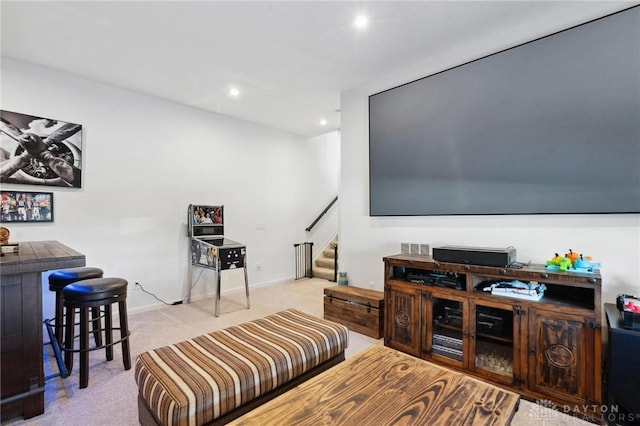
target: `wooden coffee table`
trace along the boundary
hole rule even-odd
[[[519,405],[519,395],[512,392],[386,347],[377,345],[351,357],[345,361],[235,420],[231,425],[277,424],[282,425],[417,425],[509,425]]]

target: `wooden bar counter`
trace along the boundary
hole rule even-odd
[[[373,346],[237,419],[231,425],[277,424],[282,425],[420,425],[490,425],[494,426],[510,424],[519,404],[519,395],[512,392],[384,346]]]
[[[0,259],[0,321],[1,325],[0,360],[1,365],[0,384],[1,393],[0,408],[2,419],[20,416],[28,418],[44,413],[43,333],[42,302],[42,272],[46,271],[86,265],[84,255],[56,241],[18,242],[18,253],[5,253]]]

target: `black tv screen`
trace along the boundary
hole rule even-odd
[[[500,214],[636,213],[640,212],[640,7],[634,7],[461,65],[373,95],[369,96],[369,152],[370,216]]]

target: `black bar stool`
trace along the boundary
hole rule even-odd
[[[94,278],[103,278],[103,270],[96,267],[78,267],[76,268],[61,269],[55,271],[50,274],[48,280],[49,286],[49,290],[55,292],[55,316],[53,320],[55,325],[55,336],[59,347],[63,342],[64,321],[63,308],[63,296],[62,292],[63,288],[72,283],[83,280]],[[97,308],[93,313],[94,319],[98,318]],[[95,344],[102,344],[97,342]]]
[[[131,367],[129,343],[128,339],[129,335],[126,305],[127,290],[128,282],[121,278],[93,278],[69,284],[63,289],[64,305],[66,310],[64,352],[64,358],[67,370],[71,372],[73,365],[73,352],[80,352],[80,388],[86,388],[88,384],[89,356],[88,351],[105,348],[107,361],[113,360],[113,345],[122,343],[122,352],[124,368],[128,371]],[[104,344],[98,344],[94,347],[89,348],[89,309],[103,307],[105,322],[104,326],[105,338]],[[74,349],[74,317],[77,308],[79,312],[79,321],[80,325],[79,340],[79,349]],[[112,328],[112,307],[113,303],[118,303],[119,322],[120,328]],[[121,338],[117,341],[113,341],[113,329],[119,329]]]

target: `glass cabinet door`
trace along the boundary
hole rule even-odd
[[[451,298],[436,297],[434,294],[430,299],[432,324],[430,336],[431,350],[430,349],[431,356],[444,357],[443,361],[449,361],[454,364],[462,364],[464,355],[464,332],[466,313],[466,304],[463,299],[458,300]]]
[[[503,308],[478,304],[474,304],[475,332],[472,333],[472,345],[474,367],[477,372],[485,372],[495,378],[502,377],[506,382],[511,382],[514,376],[514,312],[511,306]]]

